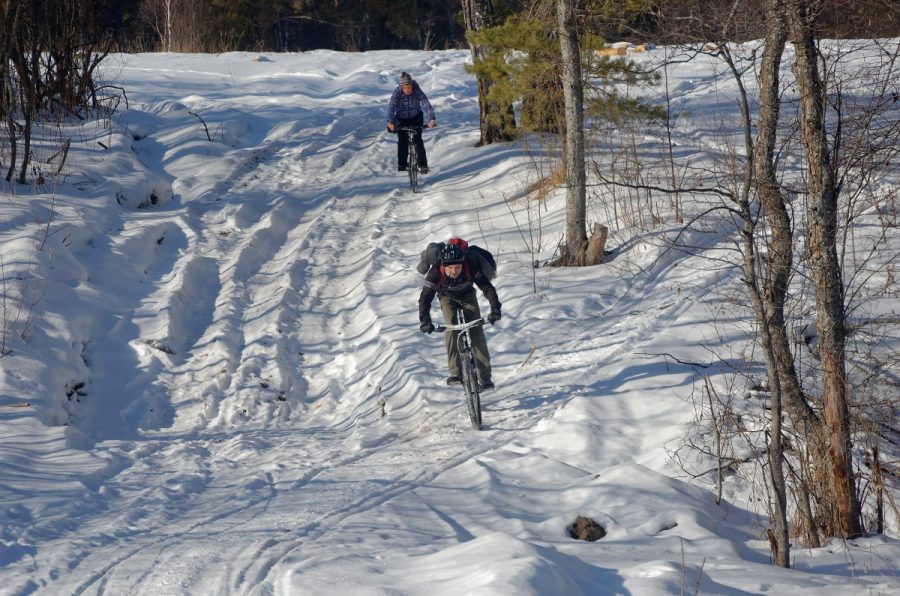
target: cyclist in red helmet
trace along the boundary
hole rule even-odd
[[[490,304],[491,310],[486,320],[492,324],[501,319],[501,306],[496,289],[474,260],[467,259],[464,251],[458,244],[446,244],[441,251],[438,265],[431,268],[426,275],[419,299],[419,312],[420,330],[429,335],[435,328],[431,320],[430,311],[434,296],[439,295],[444,320],[451,322],[458,307],[464,310],[466,322],[482,318],[474,286],[478,286]],[[482,326],[471,328],[470,334],[480,385],[483,390],[493,389],[494,385],[492,381],[490,355]],[[446,379],[448,385],[461,384],[456,339],[459,332],[448,330],[445,336],[450,376]]]

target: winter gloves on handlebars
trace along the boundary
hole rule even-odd
[[[420,321],[420,331],[426,334],[430,334],[435,331],[435,327],[429,317]],[[501,319],[501,314],[499,310],[492,310],[486,318],[486,321],[492,325],[497,321]]]

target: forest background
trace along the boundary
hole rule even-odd
[[[72,4],[78,12],[78,20],[101,35],[113,51],[140,52],[304,51],[318,49],[361,51],[388,49],[446,49],[466,47],[463,6],[472,0],[88,0]],[[895,0],[824,0],[818,18],[820,38],[864,38],[897,36],[900,32]],[[690,14],[699,6],[707,19],[727,19],[734,0],[666,0],[632,16],[624,23],[611,18],[606,25],[594,23],[606,41],[644,41],[661,33],[658,7],[663,3],[669,15]],[[538,3],[531,0],[481,0],[493,14],[495,22],[534,11]],[[747,39],[764,37],[764,20],[756,19],[740,34]],[[56,5],[71,4],[63,0],[37,1],[6,0],[4,4],[15,3],[45,7],[48,12]],[[617,4],[608,0],[592,0],[585,3],[585,9],[609,9]],[[669,42],[679,42],[677,34]]]

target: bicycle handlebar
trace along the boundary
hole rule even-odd
[[[421,127],[403,126],[397,126],[392,130],[388,129],[388,132],[392,134],[397,134],[400,132],[413,132],[429,130],[426,124]]]
[[[442,332],[447,330],[456,331],[464,331],[477,326],[487,324],[487,320],[483,318],[480,318],[475,320],[460,324],[440,325],[435,327],[435,331]]]

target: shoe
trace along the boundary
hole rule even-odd
[[[489,380],[490,381],[483,382],[480,387],[482,391],[492,390],[495,386],[493,382]]]
[[[428,174],[429,172],[429,168],[426,166],[420,166],[419,168],[419,172],[423,174]]]
[[[402,165],[398,166],[398,172],[403,172],[407,171],[407,166],[406,165]]]
[[[460,377],[456,376],[451,376],[446,379],[446,384],[449,385],[454,385],[461,384],[461,380]]]

